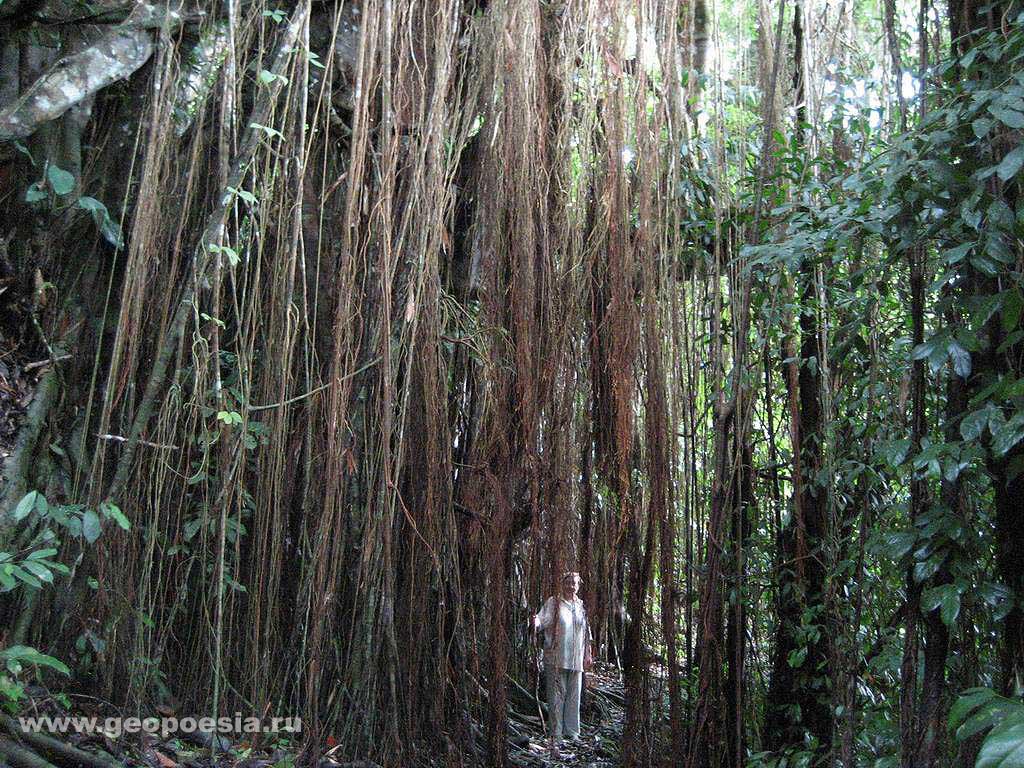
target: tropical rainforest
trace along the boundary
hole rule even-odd
[[[0,0],[0,764],[14,768],[559,765],[708,768],[1020,768],[1024,762],[1024,9],[1014,0],[306,0]],[[530,620],[567,570],[579,571],[597,666],[585,677],[582,745],[555,756],[544,748],[546,705]],[[273,735],[32,732],[19,716],[167,717],[234,714],[301,717],[301,727]]]

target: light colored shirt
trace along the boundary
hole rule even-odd
[[[586,613],[582,600],[577,597],[570,601],[560,597],[550,597],[536,617],[545,634],[544,655],[546,664],[559,668],[580,671],[584,670],[584,660],[590,635]]]

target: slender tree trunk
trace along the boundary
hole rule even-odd
[[[793,470],[794,497],[792,519],[781,535],[782,564],[778,576],[778,627],[767,706],[766,741],[771,750],[802,744],[805,731],[814,737],[822,753],[830,751],[833,731],[833,716],[829,688],[831,654],[826,605],[828,516],[827,491],[820,484],[822,461],[824,416],[821,397],[821,356],[816,291],[815,261],[806,258],[797,277],[800,310],[799,327],[800,349],[799,362],[791,360],[787,367],[791,406],[794,465]],[[802,5],[798,3],[794,11],[794,94],[797,111],[798,137],[807,118],[804,102]]]
[[[943,764],[945,757],[946,729],[945,725],[949,702],[946,678],[946,664],[950,646],[950,633],[937,608],[925,614],[922,618],[924,667],[914,723],[916,732],[913,736],[913,748],[905,765],[909,768],[931,768]],[[952,371],[947,386],[945,422],[946,441],[958,440],[958,428],[967,404],[967,388],[965,380]],[[963,505],[961,480],[959,476],[951,481],[943,479],[941,491],[942,505],[955,514],[962,515]],[[949,571],[945,566],[925,584],[918,586],[918,611],[920,607],[921,588],[942,586],[951,582]]]
[[[726,731],[729,748],[729,765],[733,768],[743,768],[746,761],[746,750],[744,709],[746,644],[747,622],[745,598],[746,557],[751,532],[753,504],[752,451],[748,433],[742,429],[738,431],[743,443],[740,450],[741,457],[736,478],[731,523],[732,569],[731,578],[733,599],[727,613],[726,644],[728,655],[726,694],[727,725]]]
[[[1024,594],[1024,535],[1024,474],[1011,475],[1010,467],[1015,464],[1019,467],[1024,459],[1024,448],[1018,444],[1018,448],[1009,452],[1000,460],[993,463],[992,472],[995,489],[996,535],[996,559],[997,571],[1003,584],[1011,589],[1018,598],[1003,622],[999,649],[1001,672],[1000,686],[1005,695],[1012,695],[1024,682],[1024,610],[1019,596]]]

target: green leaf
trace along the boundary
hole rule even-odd
[[[893,559],[897,560],[905,555],[915,545],[917,538],[916,533],[912,531],[893,531],[885,534],[882,538],[882,544],[881,551]]]
[[[255,204],[257,200],[256,196],[252,193],[246,190],[228,186],[227,190],[230,194],[239,197],[249,204]]]
[[[259,82],[264,85],[270,85],[276,81],[284,84],[288,84],[288,78],[282,75],[276,74],[266,70],[261,70],[258,75]]]
[[[957,729],[956,736],[958,740],[962,741],[989,729],[1000,722],[1005,715],[1008,706],[1012,706],[1013,703],[999,696],[986,702]]]
[[[899,467],[905,460],[911,446],[911,441],[908,439],[904,440],[885,441],[880,445],[879,452],[889,466],[893,468]]]
[[[15,645],[0,652],[0,660],[7,661],[13,661],[48,667],[53,669],[65,675],[70,675],[70,670],[64,663],[53,657],[40,652],[34,648],[21,645]]]
[[[947,264],[952,264],[960,263],[974,246],[974,243],[968,242],[948,250],[944,252],[943,257]]]
[[[960,611],[961,603],[959,592],[955,591],[943,597],[940,609],[940,618],[947,627],[952,627],[955,623]]]
[[[82,533],[88,543],[93,544],[99,537],[102,531],[100,519],[96,512],[92,510],[87,510],[83,513],[82,524]]]
[[[959,377],[964,379],[968,378],[971,372],[971,359],[970,355],[960,344],[955,341],[951,341],[948,348],[948,352],[953,364],[954,370]]]
[[[37,589],[42,586],[41,582],[33,575],[21,567],[14,565],[11,570],[11,573],[18,579],[29,586]]]
[[[1016,175],[1024,163],[1024,144],[1007,154],[997,168],[997,174],[1003,181],[1007,181]]]
[[[283,134],[278,130],[272,127],[252,122],[248,127],[261,130],[269,137],[283,139]]]
[[[105,205],[100,201],[92,197],[82,196],[77,200],[77,206],[90,213],[97,227],[105,239],[118,250],[124,246],[123,237],[119,225],[111,217]]]
[[[1024,115],[1020,112],[991,104],[988,109],[990,113],[1006,126],[1012,128],[1017,129],[1024,128]]]
[[[26,202],[31,203],[38,202],[47,199],[48,194],[40,182],[35,182],[26,189],[25,200]]]
[[[942,622],[948,626],[952,626],[955,622],[960,610],[960,595],[958,587],[954,584],[943,584],[925,591],[922,595],[921,606],[924,611],[929,612],[939,609]]]
[[[1004,455],[1024,438],[1024,411],[1018,411],[1014,416],[994,429],[990,421],[990,429],[993,434],[992,450],[998,456]]]
[[[49,583],[53,583],[53,575],[50,569],[41,563],[30,560],[23,561],[23,567],[34,575],[42,582]]]
[[[791,668],[798,668],[802,666],[806,658],[808,651],[806,646],[804,646],[791,652],[788,656],[787,661]]]
[[[985,739],[980,750],[974,768],[1024,768],[1024,713],[1016,716],[1007,716],[1002,723],[995,727]]]
[[[48,548],[34,551],[29,554],[26,559],[29,560],[38,560],[47,558],[57,554],[58,550],[53,548]]]
[[[59,195],[65,195],[69,194],[74,190],[75,184],[75,178],[71,173],[62,169],[55,165],[51,164],[47,166],[47,179],[54,192]]]
[[[117,505],[111,502],[103,502],[100,506],[100,510],[106,518],[113,519],[124,531],[128,531],[132,528],[130,522]]]
[[[209,251],[213,253],[223,254],[227,257],[232,267],[236,266],[240,262],[240,258],[237,252],[231,247],[227,245],[219,245],[212,243],[207,246]],[[224,327],[222,322],[220,327]],[[204,316],[208,319],[209,319],[209,316]]]
[[[948,726],[951,731],[959,727],[973,711],[996,696],[995,692],[987,688],[976,688],[965,691],[964,695],[960,696],[950,708],[948,719]]]
[[[34,168],[37,164],[28,148],[20,141],[14,140],[13,143],[16,150],[25,155]],[[0,1],[0,5],[2,5],[2,1]]]
[[[942,563],[942,558],[932,556],[925,560],[916,562],[913,569],[913,574],[914,580],[918,583],[923,582],[935,574],[938,570]],[[927,610],[934,610],[934,606]]]
[[[1001,320],[1004,332],[1008,333],[1016,329],[1024,309],[1024,297],[1019,290],[1010,289],[1004,293],[1003,308]]]
[[[185,540],[188,541],[192,539],[202,526],[202,521],[198,519],[194,519],[187,522],[186,523],[183,531]]]
[[[17,522],[22,520],[29,515],[36,506],[40,494],[36,491],[31,491],[23,497],[16,506],[12,516],[14,521]]]
[[[988,407],[982,409],[966,415],[961,422],[960,429],[960,433],[965,441],[972,441],[978,439],[982,434],[990,416]]]

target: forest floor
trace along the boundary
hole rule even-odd
[[[26,768],[290,768],[307,762],[298,759],[301,739],[280,738],[257,746],[221,738],[216,756],[211,753],[213,735],[196,733],[183,738],[162,738],[157,734],[111,734],[100,729],[91,733],[54,734],[56,739],[20,733],[16,719],[0,715],[0,767]],[[553,767],[610,768],[618,764],[624,717],[624,694],[619,669],[602,665],[589,674],[581,705],[582,732],[579,741],[562,745],[557,756],[550,752],[542,718],[545,705],[519,687],[509,714],[509,763],[526,768]],[[22,709],[22,715],[90,718],[102,722],[111,707],[89,697],[71,698],[30,685]],[[317,768],[401,768],[364,761],[348,762],[335,749],[316,762]]]
[[[611,666],[597,665],[594,671],[587,673],[587,683],[581,702],[581,736],[578,742],[562,744],[557,757],[551,754],[546,736],[539,717],[525,718],[515,711],[511,712],[513,739],[509,759],[514,764],[521,766],[577,766],[581,768],[613,768],[618,762],[624,719],[624,693],[619,670]]]

